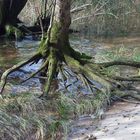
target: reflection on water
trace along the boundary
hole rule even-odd
[[[116,60],[122,60],[129,59],[136,61],[140,61],[140,38],[138,37],[129,38],[131,37],[112,38],[94,38],[90,36],[86,37],[83,36],[83,37],[76,36],[71,42],[73,47],[81,52],[85,52],[95,57],[95,61],[98,62],[106,62]]]
[[[84,52],[95,57],[95,61],[98,62],[108,61],[112,61],[112,59],[132,59],[136,61],[139,61],[140,59],[140,38],[125,38],[127,37],[121,38],[106,38],[108,39],[100,38],[93,38],[90,36],[91,37],[82,36],[74,35],[76,36],[71,36],[71,37],[70,41],[72,46],[77,50],[80,50],[80,52]],[[28,58],[34,54],[37,49],[39,45],[39,41],[25,40],[22,41],[22,42],[6,41],[2,40],[4,41],[0,41],[0,68],[9,67],[16,63],[20,61]]]
[[[33,54],[36,50],[39,44],[39,42],[38,41],[24,40],[21,42],[10,41],[6,40],[7,41],[4,40],[0,41],[0,68],[6,68],[10,67],[14,64],[16,64],[16,63],[29,58],[29,57],[33,55]]]
[[[140,38],[111,38],[107,39],[101,38],[97,38],[82,36],[75,35],[70,37],[70,42],[72,47],[77,50],[81,52],[83,52],[93,56],[95,58],[95,62],[106,62],[116,60],[131,60],[140,61]],[[0,73],[18,62],[28,58],[34,54],[37,49],[39,45],[39,41],[25,40],[21,42],[7,41],[1,40],[0,43]],[[18,86],[14,86],[12,90],[14,92],[18,90],[20,90],[20,88],[27,90],[25,91],[30,91],[29,88],[32,89],[33,87],[37,87],[36,88],[40,86],[39,82],[37,78],[32,79],[21,86],[17,87]],[[123,69],[125,68],[120,67],[119,70],[122,73],[119,73],[124,75],[124,73],[127,75],[134,73],[135,73],[139,70],[136,69],[131,69],[127,67],[126,66],[124,71]],[[26,78],[25,73],[23,72],[16,72],[9,76],[13,78],[15,78],[17,82],[19,78],[21,80],[22,80]],[[39,64],[30,66],[29,68],[29,65],[24,67],[23,70],[27,72],[31,72],[37,70],[40,64],[39,62]],[[74,82],[73,87],[69,86],[68,88],[70,91],[75,90],[77,86],[80,90],[81,88],[78,86],[82,83]],[[74,80],[72,77],[72,81],[71,80],[68,82],[72,82]],[[61,85],[61,89],[64,86],[62,85]],[[60,84],[63,84],[63,82],[60,82]],[[84,90],[82,87],[82,92]],[[67,84],[71,85],[71,83]],[[87,92],[87,90],[85,90],[85,92]]]
[[[39,45],[39,41],[25,40],[24,40],[21,42],[10,41],[6,40],[1,40],[0,43],[0,73],[2,73],[5,69],[9,68],[15,64],[16,64],[21,61],[27,59],[34,54],[37,49]],[[27,92],[40,93],[41,89],[40,90],[40,85],[39,80],[34,78],[25,83],[21,84],[19,84],[20,81],[26,79],[29,74],[33,71],[37,70],[40,65],[40,63],[35,65],[30,66],[28,65],[22,68],[23,71],[19,71],[12,73],[9,77],[10,82],[13,82],[11,83],[15,85],[13,86],[12,87],[9,83],[8,86],[4,89],[6,89],[5,92],[8,93],[20,93]],[[11,78],[12,80],[12,81],[10,80]],[[18,83],[18,85],[15,84]]]
[[[15,64],[14,63],[17,59],[17,57],[19,54],[16,48],[15,47],[15,43],[11,41],[12,42],[6,41],[8,42],[0,42],[0,68],[3,68],[8,66],[9,65]]]

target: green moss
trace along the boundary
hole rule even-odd
[[[60,38],[60,27],[61,27],[59,23],[54,21],[51,31],[50,38],[50,43],[52,43],[56,44],[58,41],[59,36]]]
[[[18,29],[15,27],[11,25],[6,25],[5,28],[6,32],[6,36],[9,37],[14,36],[18,39],[22,38],[23,37],[23,33]]]
[[[48,77],[47,82],[45,86],[45,92],[47,96],[51,85],[51,83],[52,82],[54,75],[55,77],[57,66],[57,61],[58,63],[56,56],[56,49],[54,48],[50,48],[50,54],[48,59],[49,59],[48,73]]]
[[[72,69],[77,69],[75,70],[80,71],[80,66],[81,68],[80,64],[81,63],[68,55],[64,55],[65,59],[65,60],[69,65]]]
[[[48,42],[49,37],[48,39],[48,33],[45,33],[47,34],[43,37],[45,38],[42,38],[39,49],[38,48],[38,52],[42,54],[42,56],[46,56],[47,53],[49,49],[47,49],[51,46],[48,45],[48,43],[55,44],[57,43],[59,35],[60,25],[56,22],[54,22],[52,27],[51,30],[50,36],[50,40]]]
[[[47,57],[48,47],[48,39],[46,34],[45,37],[46,38],[42,38],[38,51],[41,55],[45,57],[46,55]]]

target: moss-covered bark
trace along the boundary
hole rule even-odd
[[[89,84],[94,86],[90,88],[94,88],[101,91],[93,94],[83,96],[80,100],[80,96],[79,93],[77,98],[72,95],[72,99],[68,99],[66,95],[63,100],[58,99],[60,95],[55,98],[51,98],[54,100],[40,100],[36,97],[30,98],[30,97],[18,99],[19,98],[9,101],[7,99],[2,99],[2,110],[0,116],[3,120],[1,125],[3,128],[5,122],[8,122],[6,126],[4,127],[4,131],[0,132],[3,135],[7,134],[8,136],[10,130],[13,130],[13,126],[14,126],[18,123],[18,129],[21,133],[17,133],[17,131],[12,131],[11,139],[13,135],[21,139],[26,139],[30,134],[33,136],[38,134],[38,140],[42,135],[42,139],[48,139],[43,137],[47,133],[49,128],[54,131],[55,130],[60,129],[61,123],[62,123],[61,118],[66,120],[74,114],[77,115],[83,114],[85,110],[89,110],[88,114],[96,109],[98,110],[102,107],[106,105],[108,100],[112,94],[116,94],[116,95],[124,93],[124,91],[117,88],[117,81],[110,79],[107,75],[103,74],[104,68],[118,64],[123,65],[130,65],[134,67],[140,67],[139,63],[134,64],[129,62],[125,63],[121,62],[108,63],[100,64],[96,64],[90,61],[91,58],[84,54],[81,54],[72,49],[69,42],[69,36],[68,32],[70,24],[70,10],[71,0],[56,0],[56,5],[52,24],[49,29],[46,35],[42,40],[37,54],[28,60],[12,67],[4,73],[1,79],[2,80],[1,85],[2,87],[1,94],[6,83],[7,76],[13,72],[19,69],[27,64],[33,63],[37,63],[41,59],[43,59],[43,63],[40,69],[36,72],[31,75],[27,80],[31,78],[40,72],[44,71],[47,76],[44,93],[41,97],[47,96],[51,86],[51,83],[58,71],[65,70],[61,67],[63,64],[68,65],[76,76],[80,74],[82,79],[87,85]],[[56,120],[53,116],[54,121],[50,119],[52,116],[47,116],[51,108],[57,115]],[[7,110],[18,113],[18,117],[12,117],[7,115]],[[99,90],[94,84],[92,80],[96,81],[102,85]],[[20,120],[20,125],[17,121],[17,119]],[[34,130],[33,133],[28,133],[31,131]],[[139,98],[139,96],[135,96],[135,98]],[[13,119],[15,123],[11,123]],[[51,124],[47,122],[51,120]],[[31,105],[33,105],[33,110],[31,106]],[[28,132],[28,128],[31,128]],[[6,100],[6,105],[4,102]],[[45,114],[41,113],[45,112]]]
[[[139,67],[140,67],[140,65],[127,62],[128,63],[118,62],[112,62],[101,64],[96,64],[91,61],[92,57],[90,57],[85,54],[81,54],[80,52],[76,52],[70,45],[69,40],[69,27],[71,23],[71,19],[70,10],[71,0],[56,0],[56,4],[53,13],[52,11],[51,23],[47,33],[46,34],[42,40],[40,44],[40,46],[36,55],[29,59],[29,60],[22,63],[14,66],[5,72],[2,77],[2,81],[1,83],[2,87],[1,94],[3,90],[6,83],[7,76],[12,72],[16,70],[29,63],[33,63],[31,64],[38,63],[39,59],[43,59],[41,68],[30,76],[29,78],[24,81],[28,80],[37,74],[41,72],[43,72],[46,77],[45,76],[46,81],[44,94],[41,96],[47,96],[51,86],[52,81],[56,77],[58,73],[64,71],[63,66],[66,65],[71,69],[72,69],[73,72],[77,77],[80,73],[80,79],[85,82],[88,87],[96,89],[104,93],[109,93],[119,88],[124,89],[124,88],[113,76],[113,78],[108,76],[104,73],[104,69],[111,66],[116,65],[130,65],[135,68],[135,64]],[[100,89],[91,81],[95,81],[101,85]]]
[[[16,27],[18,22],[19,22],[18,18],[17,17],[18,15],[21,11],[25,5],[27,1],[28,0],[21,0],[23,1],[19,0],[1,0],[0,3],[0,34],[4,34],[6,32],[5,27],[6,29],[7,24],[11,26],[9,27],[13,26]]]
[[[105,80],[103,76],[99,75],[96,73],[94,73],[94,70],[93,70],[85,64],[90,63],[90,61],[89,61],[92,57],[87,56],[86,54],[82,54],[78,52],[77,52],[70,46],[69,39],[69,27],[71,23],[71,19],[70,10],[71,1],[69,0],[64,0],[66,1],[60,0],[56,0],[56,4],[52,19],[52,24],[51,24],[45,37],[42,41],[40,45],[39,52],[44,58],[44,62],[48,61],[49,65],[47,65],[47,68],[45,72],[48,76],[48,78],[47,82],[45,86],[45,93],[47,94],[50,88],[51,83],[56,72],[57,67],[59,67],[59,63],[65,62],[63,63],[65,63],[71,68],[78,73],[83,74],[88,77],[89,77],[102,84],[106,89],[107,90],[111,89],[111,84],[106,80]]]

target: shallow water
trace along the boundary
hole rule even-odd
[[[96,38],[89,36],[83,36],[76,34],[78,35],[71,36],[70,39],[71,46],[72,46],[77,50],[81,52],[84,52],[90,55],[91,55],[95,58],[95,62],[106,62],[114,60],[131,60],[140,61],[140,39],[139,37],[115,38],[107,38],[109,39],[101,38]],[[33,41],[29,38],[20,42],[0,40],[0,72],[1,74],[4,70],[25,59],[27,59],[34,54],[37,49],[39,45],[39,41]],[[19,92],[39,92],[41,86],[39,80],[36,78],[34,78],[29,81],[21,85],[15,85],[11,90],[11,86],[8,87],[9,92],[14,92],[12,93]],[[10,75],[10,78],[14,79],[16,83],[11,83],[14,84],[18,83],[18,80],[22,80],[28,77],[24,73],[28,74],[38,69],[38,68],[41,63],[38,63],[40,64],[30,66],[29,68],[29,65],[23,68],[22,67],[23,72],[16,72]],[[117,74],[120,75],[126,75],[126,76],[130,74],[134,75],[138,73],[139,73],[139,69],[132,68],[128,67],[121,67],[113,70],[113,72],[117,72]],[[73,87],[69,86],[69,91],[77,91],[77,87],[86,93],[88,92],[87,90],[79,86],[82,84],[78,82],[73,84],[72,83]],[[64,88],[62,83],[60,82],[61,87],[60,89]],[[73,77],[70,81],[70,82],[74,82],[74,81]],[[112,71],[111,69],[110,74]],[[121,71],[119,74],[118,73],[120,71]]]
[[[80,52],[85,52],[94,57],[94,61],[98,63],[104,62],[115,61],[129,60],[136,61],[140,62],[140,37],[127,37],[109,38],[95,38],[90,36],[86,37],[85,36],[81,37],[77,36],[71,42],[73,47],[77,50],[80,50]],[[122,75],[127,77],[129,75],[135,75],[140,74],[139,69],[125,66],[120,66],[122,67],[115,67],[108,72],[111,74],[117,74],[115,75],[120,76]]]
[[[28,40],[24,40],[20,42],[18,42],[7,40],[0,40],[0,68],[7,68],[12,66],[12,65],[25,59],[27,59],[34,54],[39,44],[39,42],[37,41]]]
[[[126,59],[138,61],[140,60],[140,38],[138,37],[134,37],[110,38],[97,38],[86,36],[74,35],[73,37],[72,35],[70,41],[72,46],[77,50],[81,52],[84,52],[95,57],[95,61],[97,62],[101,62],[112,61],[112,59]],[[39,41],[34,41],[29,38],[20,42],[10,41],[6,40],[0,40],[0,69],[4,69],[8,67],[10,67],[14,64],[25,59],[27,59],[34,54],[37,49],[39,45]],[[31,69],[33,70],[35,69],[36,71],[36,67],[34,68],[32,64]],[[28,68],[27,66],[26,69]]]
[[[6,70],[6,69],[11,67],[19,62],[20,62],[27,59],[33,55],[37,49],[39,45],[39,41],[33,41],[29,39],[27,39],[20,42],[11,41],[9,40],[0,40],[0,74]],[[22,80],[26,79],[29,74],[34,71],[37,70],[40,65],[40,63],[36,64],[38,65],[34,65],[30,66],[28,65],[22,68],[21,71],[19,71],[12,73],[9,77],[10,82],[12,82],[12,84],[9,83],[5,89],[4,93],[15,93],[32,92],[37,93],[41,92],[40,85],[40,83],[38,79],[31,79],[30,81],[23,84],[19,84],[20,80]],[[11,86],[13,85],[14,83],[14,86]],[[11,79],[13,80],[10,80]]]
[[[88,116],[84,116],[74,122],[73,130],[72,133],[68,139],[71,140],[87,140],[91,139],[90,137],[94,136],[95,138],[100,139],[108,140],[109,138],[115,140],[115,138],[118,140],[120,135],[120,134],[125,136],[120,138],[120,140],[123,139],[127,140],[126,135],[131,139],[129,140],[135,139],[139,139],[139,135],[140,127],[135,124],[139,124],[139,118],[140,112],[139,114],[140,107],[133,106],[128,106],[128,104],[121,105],[121,103],[119,107],[117,103],[118,109],[114,111],[114,107],[111,112],[107,112],[106,116],[109,117],[98,125],[97,124],[98,122],[93,121],[94,117],[93,115],[89,118]],[[86,52],[91,55],[95,57],[95,62],[102,62],[111,61],[115,59],[124,59],[128,58],[137,61],[139,60],[140,53],[139,48],[140,50],[140,43],[139,38],[127,38],[105,39],[96,39],[92,38],[75,36],[75,37],[71,38],[71,43],[74,48],[81,51]],[[35,42],[30,40],[23,40],[22,42],[18,42],[4,41],[0,42],[0,66],[1,72],[8,68],[20,61],[24,59],[28,59],[36,50],[38,48],[39,42]],[[16,82],[26,78],[25,73],[20,71],[21,72],[16,72],[9,76],[9,81],[14,80],[15,82],[14,86],[9,84],[6,88],[5,93],[22,93],[26,92],[37,93],[41,92],[41,86],[38,79],[34,78],[24,84],[18,84]],[[39,67],[40,63],[39,64],[25,67],[22,69],[28,74],[35,70]],[[121,74],[134,74],[139,71],[136,69],[125,68],[124,66],[125,70],[121,70]],[[78,83],[72,85],[69,90],[72,90],[80,84]],[[74,78],[70,79],[74,82]],[[124,120],[126,123],[125,125],[123,124]],[[122,112],[119,112],[121,108]],[[116,115],[120,113],[120,116]],[[115,127],[112,129],[112,125]],[[137,108],[138,112],[135,111]],[[129,134],[125,132],[129,132]]]

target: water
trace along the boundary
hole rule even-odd
[[[0,74],[6,70],[6,69],[11,67],[19,62],[20,62],[29,58],[35,53],[39,45],[39,41],[33,41],[29,39],[27,40],[23,40],[22,42],[18,42],[7,40],[1,40],[0,43]],[[28,92],[39,93],[41,92],[41,88],[39,80],[34,78],[30,80],[25,83],[21,84],[19,84],[20,82],[28,77],[31,72],[36,71],[39,67],[41,63],[38,63],[38,64],[30,66],[28,65],[24,67],[23,67],[21,71],[17,71],[13,73],[9,76],[8,81],[11,81],[7,85],[4,92],[7,93],[19,93]],[[14,86],[11,86],[13,85],[14,83]],[[11,84],[12,82],[12,85]]]
[[[109,38],[95,38],[91,36],[86,37],[84,36],[77,36],[76,35],[75,40],[70,41],[72,42],[72,46],[77,50],[80,50],[80,52],[85,52],[90,55],[94,57],[94,61],[98,63],[114,61],[123,61],[121,60],[126,61],[130,60],[133,61],[140,61],[140,38],[138,37],[127,37]],[[114,71],[116,75],[119,76],[124,75],[122,76],[135,75],[140,74],[139,69],[125,66],[120,66],[122,67],[115,67],[109,71],[110,74],[114,74]]]
[[[86,36],[76,35],[70,37],[70,42],[72,47],[77,50],[88,54],[94,57],[95,61],[96,62],[100,63],[102,62],[106,62],[116,60],[129,60],[140,61],[140,38],[136,37],[134,38],[128,37],[130,38],[110,38],[106,39],[102,38],[94,38],[90,36]],[[21,61],[27,59],[33,55],[36,51],[38,47],[40,42],[38,41],[33,41],[29,38],[20,42],[0,40],[0,73]],[[40,64],[30,66],[29,68],[29,65],[21,69],[25,72],[16,72],[11,75],[10,76],[9,80],[14,78],[15,83],[11,83],[16,85],[12,88],[12,89],[8,87],[9,92],[13,91],[13,93],[21,91],[22,92],[28,91],[29,92],[33,90],[34,91],[39,92],[41,86],[39,80],[36,78],[34,78],[21,85],[17,84],[20,80],[24,80],[31,72],[36,71],[39,67],[41,63],[38,63]],[[117,68],[114,68],[114,70],[111,69],[110,73],[114,72],[118,75],[126,75],[126,76],[130,74],[134,75],[138,73],[139,73],[139,69],[132,68],[128,67],[121,67]],[[89,92],[78,85],[82,84],[77,82],[78,83],[74,83],[72,87],[70,85],[69,90],[72,91],[77,91],[77,87],[85,92]],[[63,83],[59,83],[61,84],[61,88],[63,88]],[[71,82],[74,80],[73,78]]]
[[[13,64],[17,64],[16,63],[21,61],[27,59],[34,54],[38,47],[39,43],[38,41],[26,40],[21,41],[23,42],[18,42],[7,40],[1,40],[0,43],[0,68],[4,69],[5,68],[11,67]]]
[[[110,38],[106,39],[102,38],[95,38],[83,36],[75,35],[76,36],[72,36],[70,40],[71,44],[74,48],[75,49],[81,52],[83,52],[93,56],[94,57],[96,62],[106,62],[114,60],[125,59],[130,60],[140,61],[140,38]],[[24,40],[21,42],[9,41],[1,40],[0,43],[0,69],[5,69],[12,66],[14,64],[23,60],[27,59],[34,54],[37,49],[39,45],[39,41],[33,41],[29,39],[28,40]],[[32,71],[33,70],[36,70],[36,67],[31,66]]]

